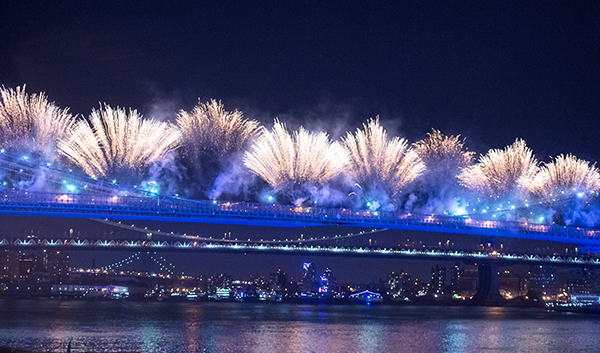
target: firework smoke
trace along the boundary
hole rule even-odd
[[[533,184],[533,180],[538,170],[538,163],[533,154],[531,149],[527,147],[525,141],[521,139],[517,139],[512,145],[508,146],[503,150],[497,149],[490,150],[485,156],[480,157],[478,163],[474,165],[463,169],[458,176],[461,184],[466,187],[477,192],[482,196],[488,197],[489,196],[501,198],[511,195],[520,196],[526,195],[530,190]]]
[[[92,177],[112,179],[155,193],[186,196],[191,198],[294,203],[300,205],[352,206],[374,210],[397,211],[425,214],[466,215],[470,217],[553,224],[596,226],[600,221],[600,208],[593,201],[600,191],[600,172],[595,165],[570,155],[561,155],[539,167],[531,149],[520,139],[503,149],[491,149],[472,166],[474,153],[465,149],[465,140],[459,136],[447,136],[434,129],[424,139],[409,146],[405,138],[389,138],[377,118],[370,120],[354,132],[347,132],[341,142],[331,141],[327,133],[313,133],[303,128],[290,132],[277,119],[272,129],[261,128],[256,120],[246,120],[240,111],[227,112],[219,101],[200,103],[190,112],[180,111],[175,124],[144,119],[136,112],[103,105],[86,119],[76,122],[66,109],[58,109],[43,93],[27,95],[24,88],[9,89],[2,87],[0,91],[0,149],[6,150],[2,160],[6,169],[0,170],[0,187],[13,189],[56,192],[57,186],[46,181],[53,179],[40,165],[55,161],[57,152]],[[24,173],[14,166],[24,162],[30,172]],[[58,188],[63,192],[78,192],[61,184]],[[464,187],[476,192],[466,194]]]
[[[474,152],[468,151],[465,146],[465,139],[459,136],[446,136],[438,130],[432,129],[425,139],[413,143],[413,147],[426,166],[426,170],[416,181],[412,193],[413,198],[409,198],[404,206],[405,210],[433,214],[454,214],[460,212],[460,206],[462,202],[459,198],[461,188],[456,177],[462,169],[471,165],[474,158]]]
[[[40,153],[46,161],[52,160],[55,154],[56,142],[64,136],[74,122],[72,115],[68,113],[68,108],[60,109],[52,102],[48,102],[47,98],[44,93],[29,95],[25,93],[25,86],[19,87],[15,90],[2,87],[0,93],[2,98],[0,102],[0,147],[8,151]]]
[[[295,186],[300,185],[302,189],[308,185],[317,186],[322,185],[333,179],[342,172],[347,162],[347,154],[341,145],[336,142],[331,142],[326,133],[312,133],[301,127],[300,129],[292,134],[288,132],[285,125],[276,120],[271,132],[264,128],[261,134],[248,152],[244,155],[244,164],[254,173],[259,176],[278,192],[291,193],[298,191]],[[297,195],[290,195],[295,199]]]
[[[190,113],[181,110],[177,118],[177,124],[182,134],[181,165],[186,165],[183,169],[185,185],[189,187],[186,195],[196,198],[217,197],[222,193],[221,187],[224,179],[238,178],[241,176],[233,175],[235,168],[231,169],[233,160],[239,160],[242,153],[258,134],[258,121],[245,119],[240,111],[236,110],[232,112],[226,111],[222,103],[215,100],[205,103],[199,103]]]
[[[387,133],[379,123],[379,119],[375,118],[363,125],[365,130],[358,129],[354,134],[348,132],[343,141],[344,145],[349,155],[348,174],[361,186],[368,189],[367,193],[381,189],[389,196],[395,196],[404,186],[413,181],[425,170],[425,166],[414,149],[409,149],[407,141],[398,137],[388,140]]]
[[[62,154],[79,167],[87,174],[95,178],[104,177],[114,178],[139,172],[143,168],[149,166],[163,158],[169,152],[177,148],[180,137],[179,131],[169,123],[157,122],[153,120],[145,120],[134,110],[130,110],[128,114],[124,109],[118,108],[114,109],[105,104],[103,109],[98,110],[94,109],[88,121],[80,121],[73,129],[69,138],[59,142],[59,149]]]

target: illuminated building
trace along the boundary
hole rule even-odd
[[[16,280],[19,276],[19,251],[13,250],[4,249],[0,251],[0,283],[7,283],[11,281]]]
[[[322,276],[320,276],[319,281],[319,290],[318,288],[319,295],[324,296],[332,295],[332,289],[333,291],[332,285],[333,285],[332,281],[333,279],[332,274],[332,270],[328,267],[326,267]]]
[[[355,293],[349,296],[350,298],[355,300],[364,301],[368,303],[373,302],[379,302],[383,301],[383,299],[379,293],[373,292],[367,290],[357,293]]]
[[[446,291],[446,267],[438,265],[434,265],[431,269],[431,281],[429,286],[428,295],[431,295],[435,297],[443,296]]]
[[[230,289],[231,285],[233,281],[232,277],[230,275],[221,273],[222,274],[211,276],[208,280],[208,288],[209,290],[214,292],[215,291],[219,288],[225,288]]]
[[[539,295],[553,297],[557,295],[557,290],[555,272],[556,270],[554,266],[545,265],[533,266],[528,275],[527,290],[533,295]]]
[[[451,270],[451,292],[454,297],[469,298],[476,295],[479,279],[479,271],[476,265],[467,265],[456,263]]]
[[[388,276],[386,284],[386,294],[394,298],[400,298],[405,297],[410,295],[412,285],[410,275],[402,271],[398,272],[391,272]]]
[[[302,292],[307,294],[311,294],[316,292],[316,272],[314,263],[307,262],[303,264],[302,281]]]
[[[37,266],[36,261],[36,256],[32,254],[27,255],[20,251],[19,268],[19,280],[25,280],[29,279],[31,275],[35,273],[36,267]]]
[[[567,286],[567,291],[573,301],[573,297],[578,298],[574,300],[583,300],[582,298],[596,295],[600,295],[600,270],[597,269],[581,268],[572,269],[569,274],[570,280]]]
[[[499,271],[498,278],[500,293],[503,297],[507,299],[511,299],[519,296],[523,294],[523,290],[524,286],[522,278],[517,274],[507,270],[503,271]]]
[[[271,289],[277,291],[281,291],[285,290],[288,281],[286,273],[280,269],[279,269],[275,272],[270,274],[269,276],[269,280]]]
[[[36,263],[36,267],[41,271],[47,274],[49,279],[62,281],[68,274],[69,270],[69,256],[66,252],[62,251],[44,250],[37,255]]]

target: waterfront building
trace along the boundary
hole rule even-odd
[[[446,292],[446,267],[438,265],[434,265],[431,269],[431,281],[428,290],[428,295],[432,295],[436,298],[443,296]]]
[[[372,292],[368,290],[366,290],[361,292],[355,293],[349,296],[350,299],[367,302],[367,303],[374,302],[379,302],[383,301],[383,300],[382,296],[378,293],[376,292]]]
[[[578,268],[570,270],[569,274],[569,281],[567,285],[567,289],[568,293],[573,294],[575,293],[580,294],[600,294],[600,270],[596,269],[582,268]]]
[[[65,251],[48,250],[44,250],[37,254],[36,261],[36,268],[40,271],[46,274],[50,281],[63,281],[68,276],[69,270],[69,256]]]
[[[285,290],[287,286],[288,281],[288,277],[286,273],[280,269],[277,270],[277,271],[270,274],[269,277],[270,288],[278,292],[281,292]]]
[[[455,298],[470,298],[475,295],[478,286],[479,278],[479,271],[476,265],[468,265],[457,263],[451,268],[451,283],[450,287],[452,296]]]
[[[19,280],[26,280],[31,279],[31,276],[35,275],[37,265],[36,260],[36,256],[33,254],[27,254],[20,251],[19,266]]]
[[[320,296],[331,296],[333,293],[333,283],[332,270],[328,267],[326,267],[322,276],[320,276],[319,281],[319,286],[318,291]]]
[[[515,298],[524,294],[524,285],[523,280],[521,276],[515,273],[508,270],[498,272],[498,278],[500,293],[503,297],[507,299],[511,299]]]
[[[316,292],[316,271],[314,263],[307,262],[303,263],[302,282],[302,293],[308,294],[312,294]]]
[[[2,249],[0,252],[0,283],[8,283],[19,278],[19,260],[20,254],[18,250],[10,249]]]
[[[540,296],[550,299],[556,297],[557,293],[556,278],[555,274],[556,268],[550,265],[537,265],[532,267],[528,274],[528,279],[526,288],[530,295],[536,296]]]
[[[398,272],[392,272],[388,275],[386,283],[386,294],[390,297],[395,299],[400,298],[411,296],[413,291],[413,287],[410,275],[403,271]]]

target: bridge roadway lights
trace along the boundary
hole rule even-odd
[[[234,224],[259,226],[292,227],[338,225],[371,228],[381,228],[440,233],[478,235],[488,237],[513,238],[576,244],[580,246],[600,246],[600,231],[592,229],[491,220],[481,220],[462,217],[406,214],[402,213],[373,213],[363,210],[331,209],[311,207],[301,208],[290,206],[249,203],[214,202],[179,199],[167,197],[125,196],[110,196],[98,194],[61,194],[14,191],[0,192],[0,215],[42,216],[76,218],[95,218],[222,224]]]

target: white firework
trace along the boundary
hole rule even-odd
[[[8,89],[3,86],[0,90],[1,97],[0,104],[0,147],[10,150],[14,149],[20,152],[41,152],[45,158],[53,159],[57,141],[63,138],[74,122],[72,115],[68,113],[68,108],[60,109],[54,103],[49,101],[44,93],[29,95],[25,92],[25,86],[14,89]]]
[[[94,109],[89,117],[89,121],[80,121],[73,128],[69,138],[59,142],[59,149],[61,153],[74,163],[83,169],[85,173],[95,178],[104,177],[115,177],[122,173],[138,171],[142,168],[160,160],[169,152],[177,148],[180,140],[180,133],[176,127],[169,123],[143,119],[136,110],[125,111],[125,109],[118,108],[114,109],[105,104],[103,109],[98,110]]]
[[[577,198],[586,200],[596,196],[600,188],[600,174],[595,165],[590,165],[590,162],[579,159],[569,153],[568,155],[559,155],[550,163],[545,163],[540,169],[534,180],[533,187],[534,192],[547,202],[567,200],[569,199],[573,200]]]
[[[231,112],[225,111],[223,104],[214,100],[207,103],[200,103],[195,107],[191,113],[182,110],[177,117],[177,123],[182,134],[182,144],[187,154],[192,154],[192,158],[205,154],[210,154],[219,157],[226,156],[243,149],[248,141],[258,134],[258,121],[245,119],[240,111],[235,111]]]
[[[348,172],[359,185],[374,188],[383,188],[391,197],[399,192],[404,186],[413,181],[422,174],[426,167],[414,149],[409,148],[407,140],[396,137],[388,141],[387,133],[379,123],[379,119],[375,118],[363,125],[365,130],[358,129],[354,134],[348,132],[343,141],[344,145],[349,155]]]
[[[347,154],[339,143],[330,141],[326,133],[311,133],[302,127],[292,134],[288,132],[285,125],[276,120],[271,132],[263,127],[260,135],[251,148],[244,156],[244,163],[251,171],[259,176],[275,189],[279,191],[288,191],[293,188],[294,184],[303,184],[322,185],[334,178],[342,172],[347,162]]]
[[[454,169],[467,167],[472,163],[474,156],[474,152],[467,151],[464,146],[464,139],[460,139],[460,135],[456,136],[447,136],[443,134],[438,130],[433,129],[433,133],[428,133],[426,138],[413,144],[417,153],[429,169],[441,167]]]
[[[458,176],[461,184],[466,187],[479,193],[483,196],[489,196],[504,197],[511,194],[523,196],[530,192],[533,180],[538,171],[538,163],[533,154],[532,150],[526,146],[525,140],[518,139],[511,145],[506,147],[504,150],[496,149],[491,150],[485,155],[480,158],[477,164],[464,168]]]

